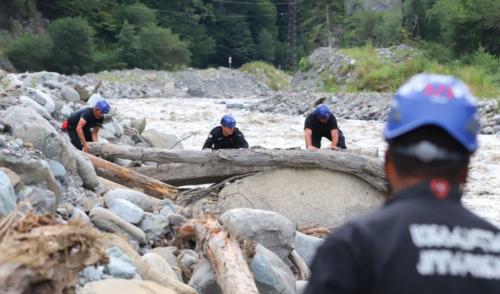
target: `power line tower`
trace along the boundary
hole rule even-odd
[[[297,0],[290,0],[289,9],[289,13],[288,36],[288,47],[286,61],[286,69],[290,71],[296,63],[297,55]]]

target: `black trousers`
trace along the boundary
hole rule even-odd
[[[313,131],[312,136],[312,145],[317,148],[321,148],[321,141],[322,137],[324,137],[331,141],[332,141],[332,139],[331,132],[327,133],[314,133]],[[347,149],[346,145],[345,144],[345,138],[342,133],[343,132],[339,131],[338,134],[339,139],[337,145],[337,147],[339,147],[343,149]]]
[[[79,150],[83,150],[83,145],[80,139],[76,130],[77,129],[68,129],[68,134],[70,138],[72,144]],[[90,130],[88,131],[83,130],[85,139],[88,142],[93,142],[92,136],[92,132]]]

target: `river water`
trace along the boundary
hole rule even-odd
[[[225,104],[216,104],[225,100],[200,98],[164,99],[148,99],[134,100],[122,99],[110,101],[112,106],[116,108],[121,117],[147,118],[147,124],[146,129],[156,129],[163,132],[176,135],[180,138],[190,137],[182,142],[184,149],[200,150],[211,129],[219,125],[221,117],[225,114],[232,114],[237,122],[237,126],[243,133],[251,146],[261,146],[267,148],[276,148],[305,147],[303,129],[304,117],[278,114],[250,112],[245,110],[226,109]],[[480,148],[473,158],[470,168],[468,184],[465,188],[463,202],[468,208],[500,227],[500,135],[480,136]],[[386,148],[382,135],[383,123],[370,121],[346,120],[338,119],[338,125],[345,135],[347,148],[378,147],[381,155]],[[230,103],[236,103],[255,102],[255,99],[249,100],[230,99]],[[324,139],[323,146],[329,146],[329,141]]]

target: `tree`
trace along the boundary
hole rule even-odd
[[[53,43],[49,36],[36,36],[29,34],[21,37],[17,42],[12,44],[5,52],[5,54],[19,71],[29,71],[34,72],[43,70],[51,54],[53,47]]]
[[[217,27],[212,32],[216,41],[217,55],[216,63],[220,64],[227,65],[227,58],[231,55],[233,58],[233,66],[238,67],[245,63],[253,61],[255,55],[256,47],[249,28],[249,25],[244,18],[230,17],[226,17],[217,22]]]
[[[275,60],[275,43],[271,34],[265,29],[263,29],[260,33],[258,39],[258,47],[257,51],[258,53],[257,58],[266,61],[271,62]]]
[[[141,50],[143,68],[152,69],[174,69],[189,64],[191,54],[188,49],[188,44],[180,40],[178,35],[172,33],[170,29],[162,28],[153,23],[148,23],[139,33],[139,39],[142,45]]]
[[[124,63],[127,68],[133,68],[141,66],[141,44],[138,36],[136,36],[135,30],[134,26],[130,24],[125,20],[120,33],[117,37],[118,41],[118,58],[120,62]]]
[[[128,22],[133,25],[140,27],[144,26],[146,23],[151,22],[156,22],[156,13],[145,5],[141,3],[131,6],[125,8],[125,17]]]
[[[49,25],[49,33],[54,45],[54,49],[49,68],[56,71],[67,74],[78,73],[84,73],[93,70],[93,59],[95,48],[94,39],[93,41],[94,31],[83,18],[63,18],[55,21]]]

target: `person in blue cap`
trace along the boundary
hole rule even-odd
[[[98,136],[99,128],[103,126],[104,114],[108,114],[110,110],[110,105],[105,99],[97,102],[96,107],[87,107],[72,113],[68,119],[63,125],[63,130],[67,130],[69,136],[72,144],[78,149],[89,153],[90,148],[87,142],[98,142]]]
[[[500,293],[500,229],[467,209],[461,204],[462,187],[466,183],[470,159],[478,147],[477,134],[480,128],[476,102],[466,85],[455,77],[420,73],[399,89],[391,104],[384,133],[388,146],[385,158],[385,171],[388,181],[389,199],[382,208],[337,227],[319,249],[311,267],[312,273],[305,294],[325,293],[362,294],[439,294]]]
[[[321,139],[324,137],[331,141],[330,149],[339,151],[338,148],[347,149],[344,136],[338,127],[336,118],[331,112],[327,105],[321,104],[312,112],[306,117],[304,129],[305,131],[306,148],[311,151],[315,151],[321,148]]]
[[[204,144],[202,149],[208,151],[208,150],[229,149],[248,149],[249,146],[243,134],[236,126],[236,122],[234,118],[230,115],[224,115],[221,120],[221,126],[216,127],[212,129],[209,135]]]

